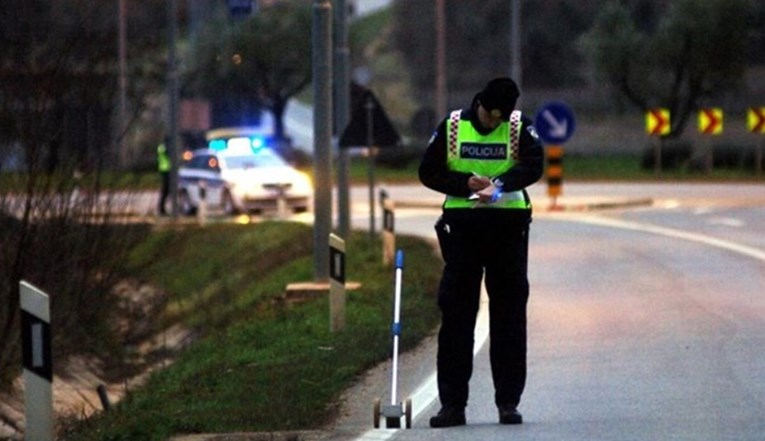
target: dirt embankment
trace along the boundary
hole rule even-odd
[[[131,356],[115,368],[111,366],[107,369],[105,361],[90,355],[77,355],[64,360],[54,360],[53,397],[54,414],[57,422],[73,418],[85,418],[97,412],[104,411],[104,407],[118,402],[129,392],[144,383],[151,373],[172,363],[179,351],[193,340],[193,333],[177,324],[166,329],[158,330],[156,318],[165,305],[166,297],[162,291],[151,286],[133,281],[125,281],[115,286],[115,292],[120,300],[115,326],[121,341],[125,342],[127,351]],[[25,429],[23,376],[18,376],[9,392],[0,392],[0,439],[21,440]],[[98,391],[100,386],[105,394],[105,403]]]

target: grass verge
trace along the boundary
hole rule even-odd
[[[153,374],[144,386],[131,392],[113,410],[82,421],[69,421],[61,439],[82,441],[99,440],[165,440],[174,435],[190,433],[316,429],[336,415],[339,395],[365,370],[390,357],[390,323],[392,316],[393,270],[382,265],[381,245],[364,233],[354,233],[347,243],[346,278],[363,283],[362,289],[348,293],[345,330],[331,334],[326,298],[289,306],[278,300],[288,282],[310,280],[312,271],[311,229],[303,224],[269,222],[247,226],[223,224],[154,233],[133,251],[125,273],[168,290],[169,299],[162,324],[181,323],[197,330],[202,336],[170,366]],[[408,318],[401,342],[402,351],[410,349],[433,330],[439,320],[434,294],[442,263],[430,243],[418,238],[398,237],[396,245],[406,253],[402,317]]]
[[[717,167],[710,172],[691,170],[686,166],[670,168],[666,167],[659,178],[652,168],[645,168],[641,166],[642,159],[637,155],[624,154],[602,155],[586,155],[570,154],[563,157],[564,180],[658,181],[731,181],[735,182],[756,181],[765,181],[765,172],[758,176],[752,167]],[[159,176],[152,172],[125,172],[112,174],[108,173],[103,177],[103,183],[106,189],[124,189],[140,191],[159,189]],[[395,167],[377,162],[373,170],[376,182],[395,183],[418,183],[418,175],[419,157]],[[367,185],[369,178],[369,167],[368,158],[361,156],[355,156],[350,159],[349,179],[353,185]],[[24,176],[16,173],[1,173],[0,178],[0,189],[11,190],[20,187]],[[309,164],[300,170],[312,176],[313,170]]]

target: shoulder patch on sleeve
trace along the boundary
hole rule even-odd
[[[437,130],[434,130],[428,142],[428,145],[432,144],[437,135]]]
[[[533,125],[529,125],[528,127],[527,125],[527,131],[531,137],[535,140],[539,140],[539,136],[534,126]]]

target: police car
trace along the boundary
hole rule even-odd
[[[211,148],[192,151],[185,159],[184,165],[179,168],[179,203],[181,212],[187,215],[195,214],[203,200],[209,209],[220,209],[228,214],[260,212],[279,209],[280,205],[295,212],[303,212],[309,209],[314,188],[309,177],[288,164],[275,152],[263,144],[262,140],[244,136],[228,138],[223,142],[212,141],[207,145]]]

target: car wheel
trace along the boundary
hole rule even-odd
[[[223,197],[223,206],[224,212],[228,215],[235,215],[239,213],[239,211],[234,203],[233,198],[228,190],[225,190]]]
[[[184,190],[179,193],[179,204],[180,210],[182,215],[190,216],[196,214],[197,208],[192,203],[187,191]]]

